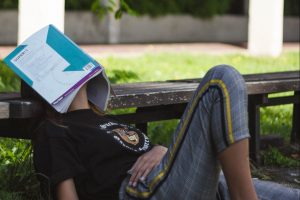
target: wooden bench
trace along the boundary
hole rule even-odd
[[[187,79],[185,80],[173,80],[161,82],[129,83],[131,84],[118,84],[111,86],[115,89],[116,96],[112,98],[109,104],[110,109],[126,108],[137,107],[136,112],[117,115],[117,117],[126,122],[134,124],[143,131],[147,133],[147,124],[148,122],[180,118],[188,102],[192,96],[201,79]],[[299,106],[300,98],[300,76],[299,71],[290,71],[288,72],[282,72],[244,75],[246,82],[248,94],[249,127],[251,136],[250,147],[250,156],[255,161],[259,161],[260,133],[260,115],[259,108],[263,106],[279,105],[284,104],[294,104],[293,111],[293,124],[291,136],[291,143],[300,142],[300,129],[299,125],[300,119],[300,110]],[[20,93],[0,93],[0,136],[5,137],[30,139],[34,125],[36,119],[42,115],[43,111],[40,103],[32,100],[21,98]],[[294,94],[287,96],[270,98],[268,95],[272,93],[286,92],[291,90]]]

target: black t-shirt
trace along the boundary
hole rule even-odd
[[[105,116],[101,116],[88,109],[78,110],[63,114],[62,123],[57,124],[48,120],[44,121],[37,131],[37,136],[34,141],[34,162],[37,172],[46,175],[49,179],[52,186],[54,186],[58,183],[69,178],[74,178],[76,189],[80,199],[118,199],[118,191],[121,183],[129,170],[140,155],[148,151],[152,148],[149,138],[136,128],[127,125]]]

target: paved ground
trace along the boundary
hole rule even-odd
[[[148,53],[166,52],[179,53],[183,52],[196,53],[218,54],[229,53],[247,53],[246,44],[236,45],[220,43],[172,43],[170,44],[124,44],[110,45],[106,44],[96,45],[80,45],[87,53],[93,57],[119,56],[136,56]],[[2,59],[12,51],[16,46],[0,46],[0,59]],[[299,43],[285,43],[283,47],[283,51],[299,50]]]

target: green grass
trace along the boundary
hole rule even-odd
[[[290,138],[291,131],[292,125],[292,105],[282,105],[278,106],[275,106],[262,108],[260,109],[261,125],[261,135],[277,134],[283,137],[283,138],[286,143],[289,142]]]
[[[33,169],[31,146],[30,141],[21,140],[17,139],[1,139],[0,142],[0,200],[5,199],[9,200],[11,199],[15,200],[20,199],[39,199],[39,185],[37,180],[36,175]]]
[[[270,149],[264,152],[263,155],[263,161],[264,165],[270,166],[289,167],[295,167],[299,168],[300,164],[300,160],[296,160],[288,157],[282,154],[278,149],[274,148],[270,148]]]
[[[5,92],[18,91],[20,87],[20,79],[15,75],[13,71],[9,68],[0,60],[0,92]]]
[[[130,82],[143,81],[159,81],[173,79],[181,79],[202,77],[212,66],[220,64],[226,64],[231,65],[238,69],[243,74],[256,73],[273,72],[278,71],[299,70],[299,52],[288,52],[277,58],[265,57],[253,57],[241,54],[211,55],[197,54],[171,54],[167,53],[151,54],[135,57],[126,58],[110,57],[98,60],[106,67],[109,76],[112,70],[123,70],[132,72],[138,75],[137,79],[130,80]]]

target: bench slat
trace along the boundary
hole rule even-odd
[[[260,81],[277,80],[292,79],[296,78],[296,79],[300,78],[300,71],[286,71],[284,72],[274,72],[259,74],[247,74],[243,75],[244,78],[246,82],[256,81]],[[168,82],[200,82],[201,79],[197,78],[198,79],[193,79],[175,80],[168,80]]]
[[[116,97],[112,97],[108,107],[111,109],[135,107],[145,107],[165,105],[186,103],[189,101],[198,85],[198,83],[180,82],[148,82],[144,83],[133,83],[113,85],[116,95]],[[20,98],[20,94],[16,93],[0,93],[0,112],[1,110],[0,118],[22,118],[35,117],[42,113],[41,107],[39,103],[32,100],[25,100]],[[290,91],[300,91],[300,77],[298,72],[294,72],[283,73],[291,77],[280,80],[246,81],[247,91],[248,89],[248,95],[265,94]],[[283,72],[273,73],[266,74],[271,79],[272,74],[278,78]],[[256,76],[263,76],[259,74]],[[255,75],[249,75],[250,77]],[[12,99],[14,100],[7,100]]]
[[[10,117],[9,109],[9,105],[11,105],[7,102],[0,102],[0,119],[5,119]]]

